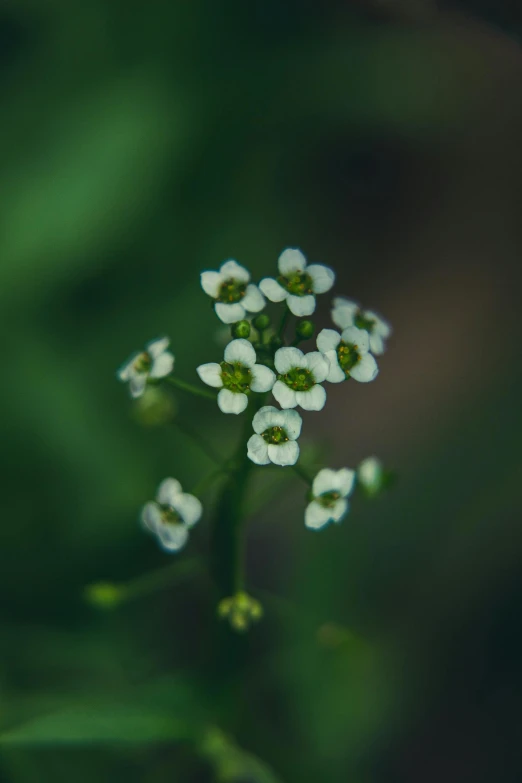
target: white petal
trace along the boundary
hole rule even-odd
[[[248,398],[246,394],[233,392],[229,389],[221,389],[217,398],[218,406],[223,413],[232,414],[240,414],[245,410],[248,404]]]
[[[384,352],[384,340],[382,336],[374,332],[370,334],[369,343],[370,349],[372,353],[378,356],[382,355]]]
[[[125,382],[129,381],[133,376],[134,378],[137,374],[134,368],[134,362],[141,352],[135,352],[125,363],[121,365],[117,372],[117,376],[120,381]]]
[[[346,376],[344,372],[339,363],[337,353],[336,351],[328,351],[325,355],[328,360],[330,365],[329,372],[327,377],[327,381],[331,383],[339,383],[346,380]]]
[[[316,343],[318,350],[325,353],[336,349],[341,340],[341,335],[337,331],[330,329],[324,329],[318,334]]]
[[[255,392],[266,392],[271,390],[276,380],[275,373],[269,368],[263,365],[257,364],[251,369],[252,377],[250,385],[251,390]]]
[[[353,301],[340,296],[333,299],[333,307],[331,313],[332,320],[339,328],[343,329],[353,325],[355,316],[359,309],[359,305]]]
[[[182,493],[182,488],[180,482],[173,478],[166,478],[161,483],[158,488],[156,499],[158,503],[173,506],[176,501]]]
[[[279,426],[283,426],[291,440],[295,440],[300,436],[302,425],[302,419],[299,413],[293,409],[288,409],[281,412],[283,417],[283,423]]]
[[[147,384],[147,374],[142,373],[131,378],[129,383],[130,393],[133,398],[137,398],[143,395]]]
[[[280,445],[270,444],[268,446],[268,456],[271,462],[277,465],[284,466],[294,465],[297,461],[299,456],[299,446],[297,441],[288,441]]]
[[[146,345],[146,349],[151,358],[155,359],[161,355],[168,347],[170,343],[170,338],[164,336],[151,341]]]
[[[372,354],[368,353],[363,355],[359,361],[350,371],[350,376],[355,380],[361,382],[369,382],[375,379],[378,373],[378,366]]]
[[[216,271],[203,271],[200,276],[201,286],[205,293],[215,299],[218,297],[220,287],[223,281],[222,275]]]
[[[343,498],[339,498],[334,505],[330,510],[331,517],[334,522],[338,523],[344,518],[348,511],[349,507],[348,501]]]
[[[312,289],[315,294],[321,294],[326,292],[331,289],[335,281],[335,274],[333,270],[326,266],[318,264],[308,265],[306,271],[312,279]]]
[[[143,506],[141,514],[141,521],[144,527],[150,531],[156,534],[157,527],[161,522],[161,512],[157,504],[153,502],[149,502]]]
[[[325,508],[316,501],[312,501],[308,505],[305,511],[305,524],[308,529],[317,530],[324,528],[331,520],[330,509]]]
[[[357,473],[358,481],[365,486],[371,488],[379,485],[382,475],[382,464],[380,460],[375,457],[369,457],[362,461],[358,466]]]
[[[384,339],[388,338],[391,334],[392,330],[391,325],[380,316],[372,311],[364,311],[364,317],[374,321],[373,332],[379,335]]]
[[[323,386],[316,384],[308,391],[300,391],[296,392],[297,404],[301,406],[304,410],[313,411],[318,411],[323,409],[326,401],[326,392]]]
[[[217,363],[207,363],[197,367],[196,370],[201,380],[208,385],[215,388],[219,388],[223,386],[223,383],[221,375],[221,366]]]
[[[248,283],[250,279],[250,273],[244,267],[240,265],[234,260],[228,260],[220,266],[220,274],[223,280],[232,279],[241,283]]]
[[[267,465],[270,461],[268,457],[268,445],[260,434],[254,434],[249,438],[247,445],[247,453],[250,460],[259,465]]]
[[[174,368],[175,358],[170,352],[164,352],[154,359],[149,375],[152,378],[162,378],[170,374]]]
[[[344,468],[337,471],[336,482],[336,488],[341,494],[344,497],[348,496],[352,491],[354,486],[356,475],[355,471],[347,468]]]
[[[273,406],[263,406],[253,417],[252,425],[255,432],[260,435],[272,426],[283,426],[282,412]]]
[[[215,302],[214,308],[217,316],[222,322],[228,324],[235,323],[243,319],[245,315],[245,309],[241,303],[225,304],[227,303]]]
[[[282,302],[287,296],[287,292],[274,278],[264,278],[259,282],[259,287],[263,294],[272,302]]]
[[[307,366],[305,361],[304,354],[301,350],[295,347],[284,347],[277,350],[274,357],[274,362],[276,369],[280,374],[284,374],[297,367],[305,367]]]
[[[249,284],[246,289],[246,293],[241,302],[246,311],[251,312],[258,312],[262,310],[266,303],[264,298],[258,287],[253,284]]]
[[[314,351],[306,354],[306,357],[308,365],[308,369],[311,371],[316,382],[320,383],[326,379],[328,375],[330,367],[329,360],[322,355],[319,351]]]
[[[227,346],[224,353],[225,362],[233,364],[233,363],[237,362],[248,368],[252,368],[256,362],[256,353],[251,343],[247,339],[239,338],[231,341]]]
[[[316,303],[314,295],[306,295],[301,297],[293,295],[289,295],[287,299],[287,304],[291,312],[298,317],[311,315],[315,311]]]
[[[163,523],[157,527],[157,534],[161,544],[164,549],[169,552],[178,551],[183,548],[187,541],[189,535],[187,526],[183,524],[167,524]]]
[[[278,268],[281,275],[288,277],[297,272],[302,272],[307,266],[306,258],[300,250],[296,248],[287,248],[280,254],[278,261]]]
[[[278,380],[274,385],[272,392],[273,395],[282,408],[295,408],[297,404],[296,392],[288,387],[286,384]]]
[[[203,509],[202,505],[199,499],[193,495],[188,493],[183,493],[176,499],[175,509],[188,527],[191,527],[197,523],[201,517]]]
[[[347,344],[357,346],[359,354],[364,354],[368,352],[369,348],[369,336],[367,331],[359,329],[354,326],[350,326],[342,331],[342,341]]]

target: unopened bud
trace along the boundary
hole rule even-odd
[[[242,320],[235,323],[231,326],[231,333],[233,338],[238,339],[242,338],[246,339],[250,336],[251,328],[250,323],[246,320]]]
[[[270,325],[271,321],[270,317],[266,314],[260,313],[252,321],[253,325],[258,331],[262,331],[267,329]]]
[[[302,320],[297,323],[296,328],[296,336],[301,340],[305,340],[310,339],[313,335],[315,330],[315,326],[313,322],[309,320]]]

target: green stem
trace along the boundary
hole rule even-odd
[[[193,395],[216,401],[217,395],[209,390],[201,388],[182,380],[175,376],[166,376],[164,380],[180,390],[193,394]]]
[[[186,418],[182,420],[178,417],[172,422],[178,429],[183,434],[191,439],[208,458],[218,466],[222,467],[224,462],[223,456],[217,452],[211,444],[195,429],[188,424]]]
[[[297,462],[293,467],[294,472],[309,486],[312,486],[313,480],[308,474],[306,470]]]
[[[198,482],[191,491],[191,494],[198,496],[204,493],[208,487],[218,479],[225,476],[229,471],[225,468],[215,470],[208,474]]]
[[[285,307],[278,331],[279,338],[283,339],[284,333],[291,313],[288,307],[285,302]]]

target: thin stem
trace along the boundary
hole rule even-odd
[[[215,470],[208,474],[199,481],[194,487],[191,492],[192,495],[198,496],[204,493],[208,487],[212,485],[216,480],[228,474],[229,470],[225,468]]]
[[[285,307],[278,331],[278,337],[283,339],[284,334],[290,315],[290,311],[288,307],[285,302]]]
[[[209,390],[201,388],[182,380],[175,376],[167,376],[164,380],[171,384],[173,386],[181,390],[194,395],[215,401],[216,401],[217,395]]]
[[[306,470],[297,462],[293,467],[294,472],[309,486],[312,486],[313,480],[308,474]]]
[[[221,467],[223,466],[224,460],[221,454],[215,450],[213,446],[195,429],[188,424],[186,419],[181,420],[178,416],[172,423],[178,428],[178,430],[191,439],[208,458],[217,465]]]

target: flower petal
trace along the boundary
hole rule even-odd
[[[325,508],[316,501],[312,501],[308,505],[305,511],[305,526],[310,529],[315,530],[319,530],[327,526],[332,519],[330,509]]]
[[[188,539],[188,527],[183,524],[167,524],[163,523],[157,527],[157,536],[163,548],[168,552],[178,551],[184,547]]]
[[[373,332],[379,335],[386,340],[390,336],[392,332],[392,328],[390,324],[379,315],[372,311],[364,311],[364,317],[374,321]]]
[[[155,502],[149,502],[143,506],[141,513],[141,521],[144,527],[151,532],[156,533],[157,527],[161,522],[161,512],[158,506]]]
[[[375,457],[368,457],[359,464],[357,471],[357,477],[359,482],[364,486],[371,489],[379,486],[382,478],[383,470],[381,461]]]
[[[221,375],[221,366],[217,363],[207,363],[197,367],[196,370],[201,380],[208,385],[215,388],[219,388],[223,386],[223,381]]]
[[[342,297],[336,297],[333,301],[333,307],[331,311],[331,317],[333,321],[339,328],[343,329],[353,325],[355,316],[359,309],[359,305],[352,300]]]
[[[272,426],[282,426],[282,420],[279,422],[282,412],[273,406],[263,406],[253,417],[252,425],[255,433],[260,435]]]
[[[151,358],[155,359],[161,355],[168,347],[170,343],[170,339],[166,336],[162,336],[151,341],[146,345],[146,349]]]
[[[287,293],[283,287],[273,278],[264,278],[259,282],[259,287],[263,294],[272,302],[281,302],[287,297]]]
[[[145,390],[147,383],[147,374],[143,373],[130,377],[129,386],[131,397],[136,398],[142,396]]]
[[[318,411],[323,409],[326,401],[326,392],[323,386],[317,384],[307,391],[300,391],[296,392],[297,404],[301,406],[304,410],[313,411]]]
[[[175,506],[174,505],[176,501],[182,493],[182,488],[180,482],[173,478],[166,478],[161,483],[158,488],[156,499],[159,504]]]
[[[301,297],[293,295],[289,295],[287,298],[287,304],[291,312],[298,317],[311,315],[315,310],[316,305],[315,296],[311,295],[306,295]]]
[[[273,395],[282,408],[286,409],[289,408],[295,408],[297,405],[297,399],[296,392],[288,387],[286,384],[278,380],[274,385],[272,392]]]
[[[379,356],[383,354],[385,349],[383,336],[374,332],[370,334],[369,340],[369,344],[371,352],[375,355]]]
[[[245,295],[241,302],[246,311],[251,312],[258,312],[262,310],[266,303],[264,298],[257,285],[249,284],[246,289]]]
[[[325,353],[336,349],[341,340],[341,335],[336,330],[330,329],[324,329],[318,334],[316,343],[319,351]]]
[[[239,338],[231,341],[227,346],[224,353],[225,362],[233,364],[233,363],[237,362],[250,369],[256,364],[256,353],[251,342],[243,338]]]
[[[241,283],[248,283],[250,280],[250,274],[247,269],[237,263],[235,260],[231,259],[223,263],[220,268],[220,274],[223,280],[229,279],[233,279]]]
[[[359,361],[350,371],[350,376],[355,380],[361,382],[369,382],[375,379],[378,373],[378,367],[375,359],[372,354],[368,353],[363,355]]]
[[[333,270],[326,266],[318,264],[308,265],[306,271],[312,279],[312,289],[315,294],[321,294],[326,292],[331,289],[335,281],[335,274]]]
[[[336,351],[328,351],[325,355],[329,362],[330,363],[329,372],[326,380],[331,383],[339,383],[346,380],[346,376],[344,372],[339,363],[337,353]]]
[[[284,374],[297,367],[306,367],[304,353],[299,349],[295,347],[284,347],[278,349],[275,354],[274,359],[275,368],[280,374]]]
[[[216,302],[214,308],[217,316],[222,322],[228,324],[235,323],[243,319],[245,315],[245,309],[241,303],[233,303],[231,304]]]
[[[201,273],[200,278],[201,286],[205,293],[215,299],[218,297],[221,284],[223,281],[222,275],[216,271],[205,271]]]
[[[291,440],[295,440],[300,436],[302,425],[302,419],[300,414],[294,409],[282,410],[283,421],[280,426],[283,426]]]
[[[342,341],[347,344],[357,346],[359,354],[364,354],[368,352],[369,348],[369,336],[367,331],[359,329],[354,326],[350,326],[342,331]]]
[[[345,516],[349,510],[349,506],[348,501],[344,498],[340,498],[335,502],[334,506],[330,510],[331,515],[332,519],[335,523],[339,523]]]
[[[149,375],[152,378],[162,378],[170,374],[174,368],[175,358],[171,353],[166,351],[162,353],[154,359]]]
[[[303,252],[296,248],[286,248],[280,255],[278,261],[278,268],[281,275],[288,277],[297,272],[302,272],[308,266]]]
[[[336,482],[336,488],[341,494],[344,497],[348,496],[352,491],[354,487],[356,475],[355,471],[347,468],[343,468],[337,471]]]
[[[260,434],[254,434],[249,438],[247,445],[247,452],[248,458],[256,464],[261,465],[267,465],[270,461],[268,457],[268,445]]]
[[[252,377],[250,385],[251,390],[255,392],[267,392],[271,390],[276,380],[275,373],[269,368],[263,365],[257,364],[251,369]]]
[[[297,461],[299,456],[299,446],[297,441],[288,441],[280,445],[270,444],[268,446],[268,457],[273,464],[284,466],[294,465]]]
[[[182,493],[177,499],[174,507],[188,527],[191,527],[197,523],[201,517],[203,509],[201,502],[198,498],[191,494],[187,493]]]
[[[245,410],[248,404],[248,398],[246,394],[233,392],[229,389],[221,389],[217,398],[218,406],[223,413],[232,414],[240,414]]]
[[[319,383],[323,382],[327,377],[330,369],[329,360],[322,355],[319,351],[313,351],[306,354],[307,364],[308,362],[308,368],[312,373],[316,382]]]
[[[137,374],[134,368],[134,362],[141,352],[135,352],[117,371],[117,376],[120,381],[125,382],[129,381],[131,378],[136,376]]]

